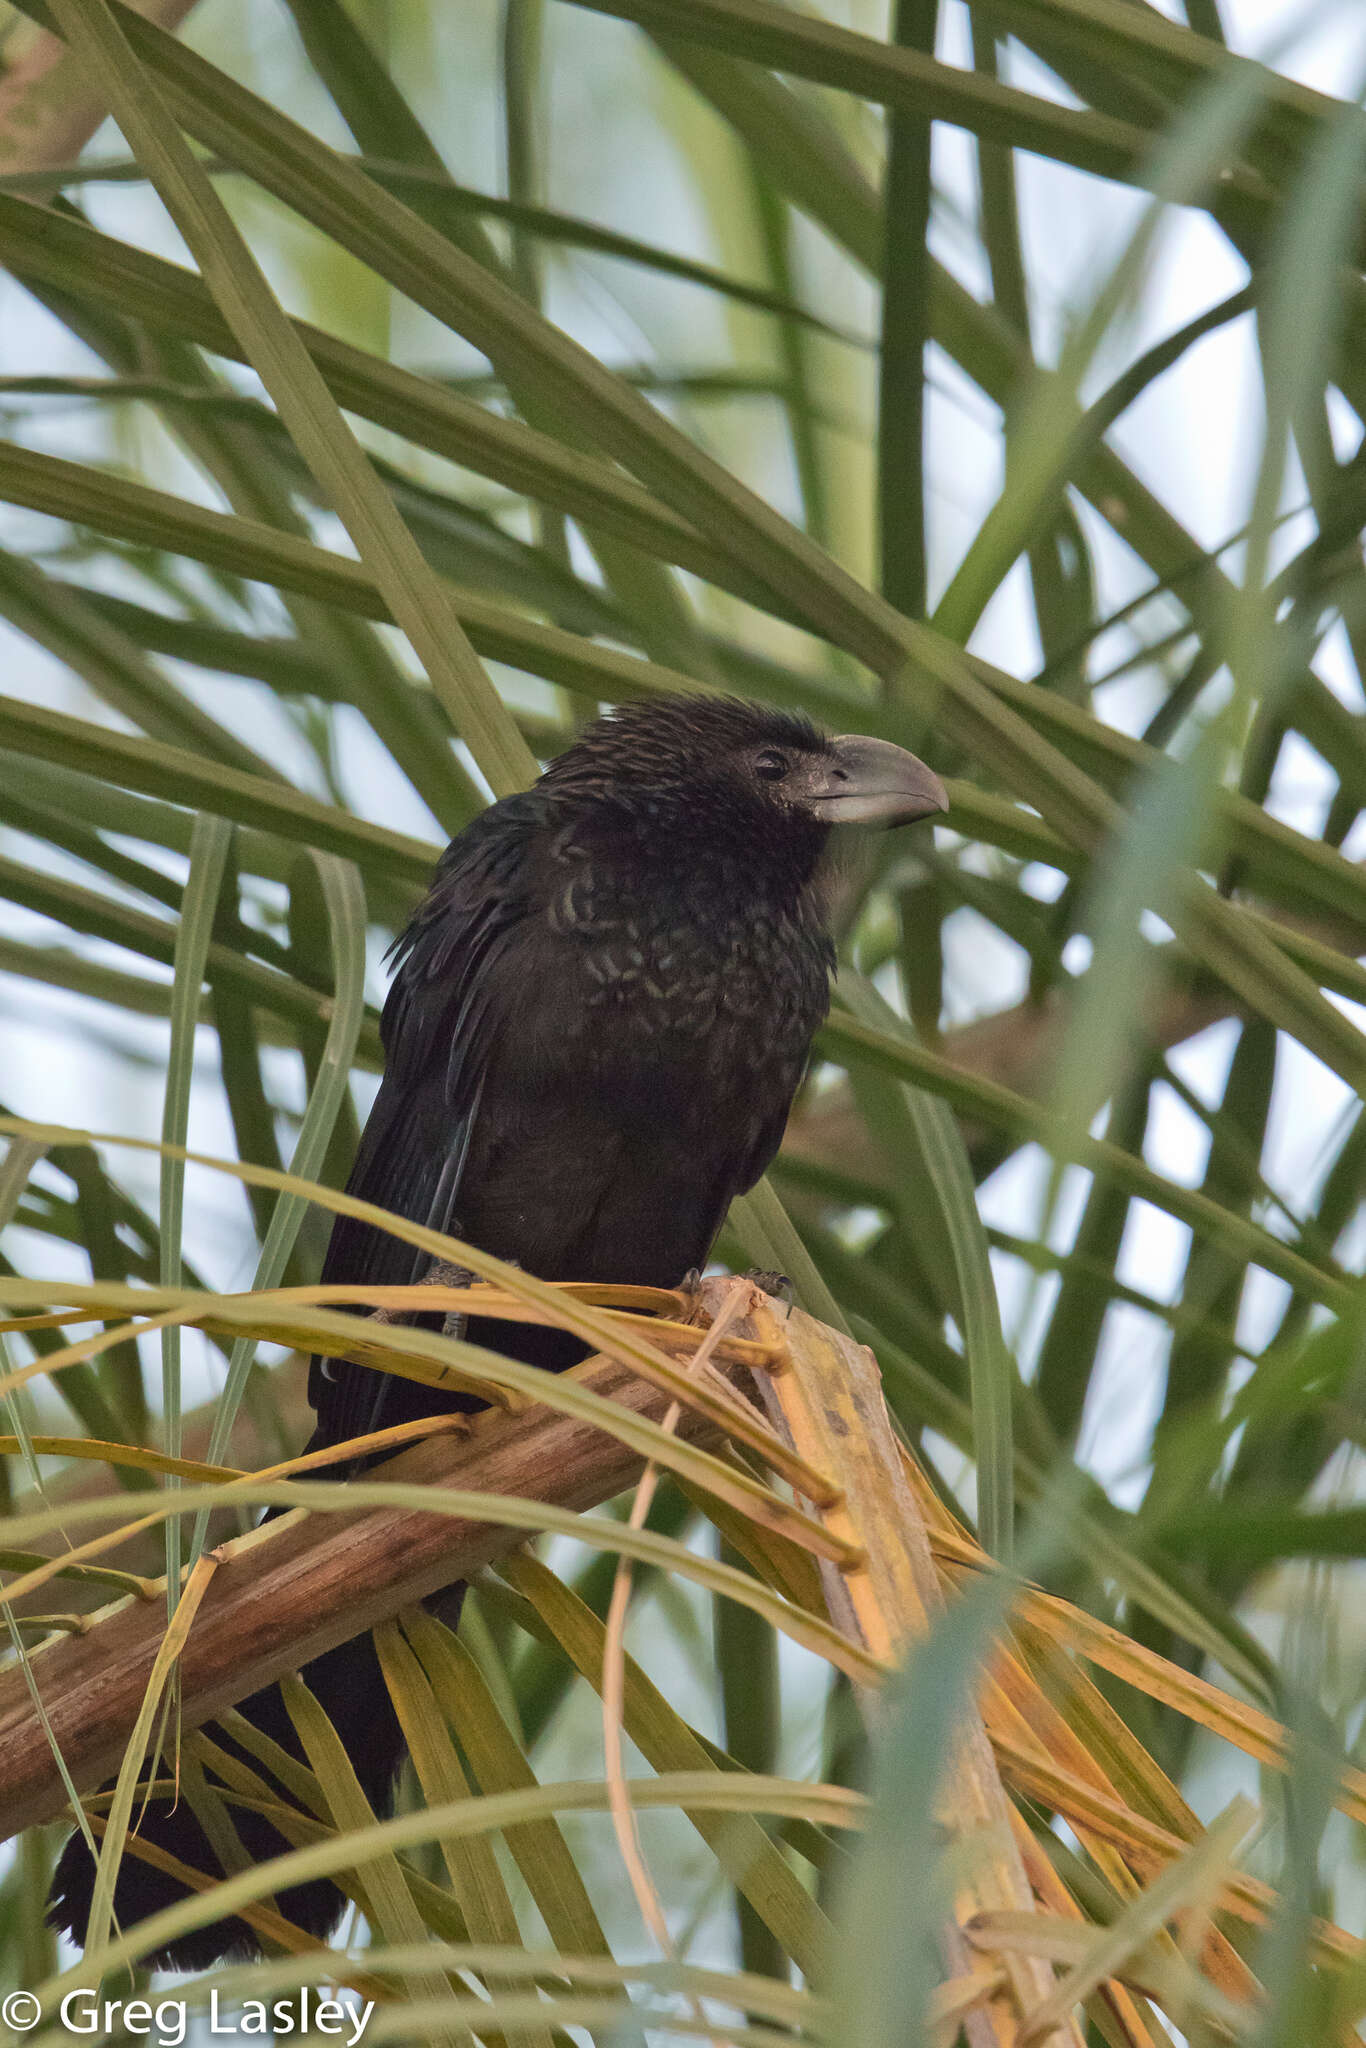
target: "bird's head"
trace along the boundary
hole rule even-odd
[[[544,774],[543,787],[573,804],[628,815],[652,838],[668,836],[667,843],[741,851],[749,843],[788,848],[803,865],[815,861],[834,825],[895,826],[948,810],[948,796],[938,776],[913,754],[887,741],[859,734],[830,737],[803,716],[730,697],[678,696],[627,705],[589,726]]]

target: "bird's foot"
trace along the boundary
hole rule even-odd
[[[476,1277],[470,1270],[447,1261],[436,1260],[432,1262],[417,1284],[455,1288],[468,1288]],[[378,1323],[391,1325],[406,1324],[414,1312],[406,1308],[383,1307],[371,1311],[371,1319]],[[462,1335],[465,1317],[455,1312],[448,1312],[443,1335]],[[450,1327],[458,1323],[462,1328]]]
[[[751,1269],[735,1277],[748,1281],[762,1292],[789,1307],[795,1305],[795,1291],[788,1275],[773,1270]],[[674,1291],[680,1295],[689,1309],[695,1304],[703,1277],[700,1269],[694,1267],[687,1273]]]
[[[471,1270],[445,1260],[434,1260],[422,1277],[421,1284],[457,1288],[468,1288],[476,1277]]]
[[[702,1270],[694,1265],[684,1276],[672,1291],[680,1298],[682,1305],[682,1320],[690,1321],[698,1305],[698,1296],[702,1281]]]
[[[795,1305],[795,1291],[790,1277],[780,1272],[763,1269],[750,1269],[741,1276],[767,1295],[780,1301],[789,1308]]]
[[[423,1277],[422,1284],[457,1289],[468,1288],[476,1278],[471,1270],[444,1260],[434,1260]],[[444,1317],[441,1334],[446,1337],[462,1340],[467,1331],[468,1317],[462,1311],[448,1310]]]

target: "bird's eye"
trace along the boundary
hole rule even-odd
[[[789,764],[786,756],[778,750],[769,748],[759,753],[755,761],[755,772],[760,778],[778,781],[787,773]]]

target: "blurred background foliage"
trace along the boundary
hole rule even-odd
[[[0,91],[0,1014],[3,1112],[192,1146],[338,1184],[375,1083],[383,961],[445,837],[609,703],[666,689],[736,690],[912,744],[950,778],[952,817],[845,872],[837,1001],[769,1185],[736,1208],[719,1257],[788,1270],[806,1307],[875,1347],[896,1422],[997,1556],[1064,1485],[1067,1514],[1029,1553],[1046,1584],[1350,1752],[1363,1702],[1361,1263],[1366,970],[1363,503],[1363,38],[1356,8],[1176,0],[834,0],[818,14],[759,0],[483,0],[456,9],[380,0],[150,0],[148,25],[87,0],[3,7]],[[12,1148],[0,1175],[4,1275],[234,1287],[315,1276],[326,1217],[212,1174],[74,1143]],[[252,1462],[290,1455],[306,1434],[299,1361],[270,1350],[226,1353],[195,1333],[163,1350],[130,1341],[9,1397],[8,1510],[154,1480],[24,1451],[41,1430]],[[746,1614],[662,1574],[639,1576],[631,1644],[686,1717],[752,1769],[839,1779],[860,1767],[841,1681]],[[498,1603],[472,1600],[464,1633],[540,1775],[594,1773],[597,1709]],[[777,1970],[773,1944],[680,1821],[658,1820],[656,1876],[691,1954]],[[1258,1867],[1353,1927],[1363,1920],[1361,1842],[1267,1796]],[[1245,1783],[1242,1767],[1172,1712],[1113,1687],[1124,1716],[1204,1814]],[[32,1983],[54,1964],[36,1913],[50,1831],[25,1840],[0,1880],[3,1968]],[[605,1833],[571,1835],[617,1955],[649,1953]],[[1260,2040],[1306,2040],[1290,1928]],[[604,1609],[612,1567],[551,1548],[591,1607]],[[654,1525],[705,1546],[713,1535],[666,1485]],[[10,1340],[13,1366],[61,1337]]]

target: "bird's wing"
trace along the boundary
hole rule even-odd
[[[441,860],[434,885],[396,948],[401,962],[382,1015],[387,1067],[347,1184],[346,1192],[440,1231],[456,1231],[461,1181],[496,1025],[492,994],[499,954],[528,907],[526,883],[528,839],[541,822],[541,800],[528,792],[493,805],[453,840]],[[323,1268],[323,1282],[407,1284],[421,1277],[431,1258],[390,1233],[356,1218],[337,1216]],[[314,1357],[307,1392],[319,1420],[313,1443],[335,1443],[374,1427],[387,1377],[368,1368]]]
[[[762,1018],[756,1020],[756,1037],[766,1045],[762,1087],[748,1090],[746,1100],[756,1110],[751,1126],[736,1132],[739,1141],[734,1176],[716,1221],[718,1231],[732,1199],[749,1191],[767,1170],[782,1146],[791,1109],[808,1063],[812,1034],[829,1009],[830,982],[836,970],[836,952],[828,938],[821,934],[815,947],[803,955],[788,956],[794,979],[788,984],[787,999],[792,1009],[805,1020],[805,1027],[797,1037],[785,1035],[780,1048],[771,1032],[764,1038]]]

